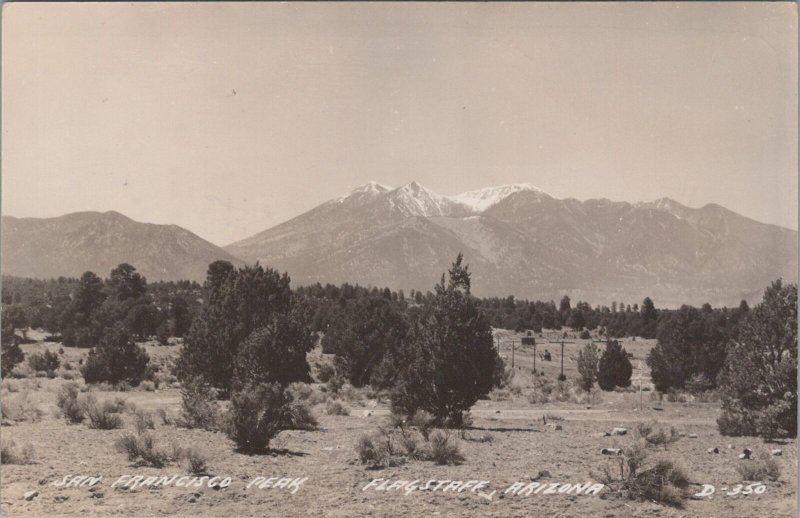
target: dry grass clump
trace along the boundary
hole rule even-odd
[[[326,404],[326,411],[327,415],[346,416],[350,415],[349,409],[340,402],[336,401],[329,400]]]
[[[43,414],[37,403],[32,398],[30,392],[26,391],[12,396],[5,396],[0,403],[0,407],[2,411],[2,419],[17,422],[36,422],[40,420]]]
[[[197,428],[212,431],[220,431],[225,429],[225,418],[216,399],[216,392],[210,385],[198,379],[187,383],[181,388],[182,398],[181,414],[178,420],[178,425],[187,428]]]
[[[57,395],[56,400],[60,412],[70,423],[77,424],[83,422],[86,416],[87,406],[87,398],[91,396],[84,396],[80,394],[80,388],[78,384],[73,382],[69,382],[62,385]],[[91,398],[93,402],[93,395]]]
[[[649,469],[643,469],[648,457],[645,440],[639,440],[624,450],[622,455],[617,458],[617,477],[607,465],[600,477],[601,481],[618,494],[622,495],[631,500],[652,501],[680,508],[689,495],[688,487],[689,483],[687,474],[668,459],[658,459]],[[647,426],[643,426],[643,431],[647,432]]]
[[[119,452],[127,454],[129,460],[137,463],[138,466],[149,466],[159,468],[163,467],[168,463],[176,461],[184,456],[184,452],[182,448],[175,443],[165,446],[158,443],[153,433],[147,432],[141,434],[135,435],[128,432],[115,441],[115,447]]]
[[[441,465],[457,464],[463,462],[464,458],[460,452],[456,435],[438,430],[430,432],[433,421],[431,414],[417,412],[414,417],[407,419],[394,415],[390,418],[389,427],[380,427],[375,433],[362,435],[356,445],[356,450],[362,463],[373,469],[400,465],[409,460],[430,460]]]
[[[461,454],[455,439],[450,435],[438,430],[430,435],[430,457],[436,464],[443,465],[459,464],[465,460]]]
[[[151,413],[143,410],[137,410],[134,415],[134,424],[137,431],[140,434],[144,433],[147,429],[151,430],[155,429],[155,422],[153,417]]]
[[[301,401],[294,401],[290,403],[288,410],[288,420],[285,429],[289,429],[311,431],[317,430],[319,426],[319,422],[312,412],[311,407],[307,402]]]
[[[780,467],[777,461],[766,451],[761,451],[756,459],[748,460],[741,460],[737,466],[737,471],[744,481],[776,481],[780,476]]]
[[[156,412],[160,420],[163,425],[173,425],[174,421],[173,417],[163,408],[158,408]]]
[[[28,444],[19,449],[13,440],[2,438],[4,439],[0,439],[0,464],[30,464],[34,463],[35,451],[32,445]]]
[[[100,403],[97,402],[93,396],[89,395],[86,398],[86,414],[90,421],[89,428],[107,430],[122,428],[123,422],[120,406],[115,402],[106,400]],[[125,408],[123,403],[122,409]]]
[[[357,441],[356,448],[360,462],[372,469],[377,469],[402,465],[406,461],[395,446],[392,434],[382,430],[375,433],[361,435]]]
[[[314,387],[306,383],[298,382],[293,382],[288,387],[288,391],[291,395],[293,400],[307,402],[313,406],[325,402],[328,398],[327,394],[314,388]]]
[[[206,455],[197,448],[189,448],[183,451],[185,460],[186,459],[189,472],[196,475],[204,475],[208,473],[208,459]]]

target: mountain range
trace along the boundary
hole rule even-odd
[[[237,265],[244,265],[243,261],[185,229],[174,225],[160,225],[137,222],[117,212],[79,212],[53,218],[19,218],[2,216],[2,271],[4,275],[40,278],[65,277],[78,277],[88,269],[106,278],[112,269],[122,262],[130,263],[149,280],[204,280],[209,263],[219,259],[230,261]]]
[[[481,189],[452,196],[439,195],[415,182],[396,188],[370,182],[292,219],[222,249],[177,226],[138,223],[117,213],[77,213],[49,219],[3,217],[2,260],[3,273],[31,277],[76,276],[88,269],[105,274],[119,262],[130,262],[149,279],[203,279],[208,263],[220,258],[237,264],[257,262],[289,273],[294,284],[349,282],[397,289],[429,291],[461,251],[472,272],[472,289],[476,295],[558,300],[563,295],[601,305],[615,300],[632,304],[649,295],[661,307],[709,302],[715,305],[737,305],[740,300],[757,301],[766,285],[777,277],[797,281],[797,231],[760,223],[713,203],[693,209],[667,198],[645,203],[614,202],[606,199],[558,199],[527,183]]]

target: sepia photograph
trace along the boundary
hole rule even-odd
[[[0,397],[0,516],[115,517],[794,517],[798,515],[797,389],[798,171],[798,4],[793,2],[18,2],[2,5],[1,63],[0,254],[2,335]]]

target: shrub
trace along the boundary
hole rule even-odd
[[[36,402],[31,399],[30,393],[26,391],[17,395],[12,397],[8,396],[4,397],[0,403],[2,410],[2,418],[17,422],[27,421],[28,422],[36,422],[40,420],[43,414]]]
[[[330,379],[336,375],[336,371],[334,366],[330,363],[326,362],[319,362],[317,370],[317,378],[319,382],[323,383],[327,383]]]
[[[109,430],[123,427],[123,420],[115,404],[106,400],[99,404],[91,398],[88,402],[86,408],[86,413],[90,421],[89,427],[95,429]]]
[[[780,467],[776,460],[767,452],[761,451],[756,459],[750,460],[741,460],[737,466],[737,471],[744,481],[776,481],[780,476]]]
[[[180,424],[187,428],[198,428],[213,431],[220,430],[221,416],[215,390],[201,378],[195,378],[184,384],[181,390],[182,400]]]
[[[196,475],[203,475],[208,473],[208,460],[207,456],[197,449],[193,448],[189,448],[184,451],[184,456],[187,461],[189,472]]]
[[[27,361],[30,367],[35,371],[53,372],[59,368],[60,364],[60,359],[58,355],[50,350],[46,350],[42,353],[36,353],[28,355],[28,359]]]
[[[276,436],[288,419],[287,415],[291,401],[289,396],[279,384],[273,383],[262,383],[260,384],[247,384],[232,393],[231,398],[229,435],[236,445],[238,450],[247,453],[256,453],[265,451],[268,447],[270,440]]]
[[[505,401],[510,399],[511,397],[510,391],[506,389],[494,388],[489,394],[489,398],[493,401]]]
[[[32,464],[34,461],[35,451],[32,445],[28,444],[20,449],[16,445],[13,440],[2,438],[0,441],[0,463],[5,464]]]
[[[431,429],[437,423],[438,419],[432,414],[424,410],[417,410],[406,422],[407,425],[417,428],[427,442],[428,441]]]
[[[396,455],[391,435],[384,432],[380,433],[366,434],[360,436],[356,445],[356,452],[358,453],[360,462],[371,468],[379,468],[396,466],[402,464],[403,458]]]
[[[341,376],[337,374],[332,377],[327,381],[326,386],[328,392],[334,395],[338,395],[339,391],[343,387],[345,383],[345,379]]]
[[[60,410],[62,415],[71,423],[75,424],[83,422],[86,412],[86,402],[79,400],[79,393],[80,389],[77,383],[71,382],[62,385],[57,396],[57,405]]]
[[[356,388],[352,384],[347,383],[342,386],[339,392],[340,397],[344,400],[353,403],[358,403],[362,402],[364,397],[362,391]]]
[[[291,396],[287,394],[286,399],[292,402],[288,404],[287,421],[284,426],[285,429],[303,430],[310,431],[316,430],[319,424],[308,403],[299,401],[291,401]]]
[[[329,415],[346,416],[350,415],[349,409],[341,403],[337,401],[331,401],[329,400],[326,405],[326,413]]]
[[[134,422],[136,430],[140,434],[144,433],[147,429],[155,429],[155,423],[153,417],[151,413],[143,410],[137,410],[134,415]]]
[[[429,445],[431,458],[435,463],[440,465],[459,464],[464,460],[453,437],[440,431],[437,431],[430,435]]]
[[[670,460],[659,460],[653,467],[631,478],[625,485],[629,498],[642,501],[653,501],[673,506],[680,507],[688,496],[688,476]]]
[[[154,435],[149,432],[137,435],[129,433],[125,434],[115,441],[116,450],[122,453],[126,453],[129,460],[143,466],[148,466],[159,468],[164,467],[167,463],[176,461],[183,455],[183,451],[174,444],[169,447],[165,447],[158,444]]]
[[[413,433],[407,433],[402,435],[400,441],[407,457],[414,460],[420,460],[425,458],[426,456],[424,449],[420,448],[419,443]]]
[[[11,370],[9,376],[12,378],[20,379],[29,378],[35,377],[35,371],[26,363],[18,363]]]
[[[174,421],[172,417],[167,413],[166,409],[162,408],[160,408],[156,411],[159,418],[164,425],[170,425],[174,424]]]
[[[658,460],[651,468],[643,470],[648,455],[644,441],[638,441],[625,449],[622,456],[618,457],[619,478],[612,474],[607,466],[601,480],[612,489],[624,495],[631,500],[652,501],[674,506],[680,507],[688,496],[688,478],[682,470],[674,465],[672,461],[665,459]],[[637,427],[637,434],[640,427],[642,433],[652,432],[653,427],[647,424]]]
[[[150,392],[155,391],[156,387],[153,381],[142,381],[139,386],[139,389],[145,391]]]
[[[301,382],[293,382],[286,388],[294,401],[303,401],[307,402],[311,405],[315,405],[327,401],[327,395],[315,389],[312,385]]]
[[[609,340],[606,344],[606,348],[599,360],[598,365],[598,373],[597,378],[598,384],[602,390],[610,391],[617,387],[628,387],[631,383],[632,367],[625,350],[617,340]]]

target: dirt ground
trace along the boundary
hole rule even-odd
[[[386,403],[368,399],[344,402],[351,416],[327,416],[323,403],[314,408],[320,431],[282,431],[273,445],[281,452],[253,457],[234,452],[232,442],[224,434],[157,424],[157,438],[201,449],[209,458],[209,474],[232,479],[225,489],[202,487],[125,488],[114,484],[121,475],[166,476],[189,474],[185,463],[173,463],[163,468],[135,467],[112,445],[119,436],[133,429],[132,415],[125,414],[126,428],[106,431],[70,424],[56,414],[55,396],[64,380],[40,378],[4,381],[3,402],[27,394],[44,413],[38,422],[5,423],[0,430],[4,440],[10,439],[20,446],[30,444],[35,451],[34,464],[1,466],[0,509],[3,515],[116,516],[513,516],[796,516],[797,453],[795,439],[782,444],[765,444],[761,439],[720,437],[715,425],[718,403],[660,401],[648,392],[609,392],[592,405],[567,402],[532,405],[523,395],[531,379],[532,348],[515,346],[515,383],[524,389],[523,394],[480,401],[472,408],[473,426],[458,443],[465,460],[460,465],[438,466],[429,461],[411,461],[398,467],[368,469],[360,463],[354,447],[359,437],[386,423],[389,412]],[[632,442],[635,423],[655,419],[686,434],[670,446],[650,449],[650,461],[663,457],[676,461],[686,472],[698,493],[704,483],[717,487],[713,497],[687,501],[682,509],[619,498],[606,488],[597,495],[566,493],[522,495],[504,492],[516,482],[530,483],[543,470],[539,483],[581,484],[599,480],[600,471],[614,459],[601,453],[602,447],[625,447]],[[779,481],[767,482],[764,494],[727,496],[740,481],[737,455],[747,446],[756,451],[781,448]],[[176,417],[180,407],[180,389],[171,387],[152,391],[95,391],[98,400],[122,397],[142,410],[164,409]],[[365,487],[372,479],[459,481],[488,481],[480,491],[379,491]],[[307,478],[298,489],[245,487],[257,477]],[[653,343],[639,340],[624,345],[633,354],[634,380],[639,374],[647,385],[647,373],[636,368]],[[560,370],[560,344],[546,343],[553,357],[550,362],[537,361],[537,367],[553,379]],[[66,475],[102,476],[94,486],[57,487]],[[574,359],[583,340],[568,339],[580,343],[565,344],[565,372],[569,378],[576,375]],[[162,362],[177,354],[177,347],[147,347]],[[64,355],[75,363],[86,351],[65,348]],[[58,344],[23,345],[26,353],[46,347],[58,351]],[[615,426],[629,429],[626,436],[603,436]],[[510,357],[510,344],[501,342],[501,354]],[[706,452],[716,446],[719,454]],[[539,350],[547,340],[541,336]]]

